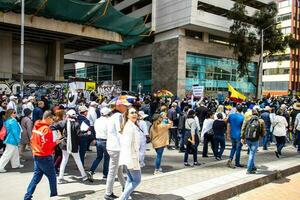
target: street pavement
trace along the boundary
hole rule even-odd
[[[180,153],[176,150],[165,150],[162,163],[164,174],[160,175],[153,175],[154,167],[155,152],[150,145],[146,154],[146,167],[142,169],[142,182],[135,193],[132,195],[132,199],[155,200],[166,199],[164,200],[181,199],[198,199],[212,193],[216,193],[215,188],[225,188],[221,184],[226,184],[226,180],[234,181],[242,177],[249,178],[247,177],[255,178],[261,175],[246,175],[246,168],[241,168],[231,169],[226,166],[226,162],[228,158],[230,148],[228,145],[224,153],[224,159],[221,161],[216,161],[212,155],[211,148],[209,158],[202,158],[200,151],[198,157],[200,162],[205,164],[195,167],[183,167],[183,153]],[[105,188],[105,180],[102,179],[101,168],[101,162],[94,177],[95,179],[94,183],[86,182],[81,182],[79,178],[79,172],[75,164],[74,160],[70,157],[66,170],[66,179],[70,183],[58,185],[58,190],[59,196],[53,199],[85,199],[94,200],[103,199]],[[1,196],[8,200],[22,199],[33,173],[33,163],[31,160],[29,150],[26,154],[27,161],[24,162],[25,168],[16,170],[12,169],[7,164],[8,173],[0,174],[0,179],[1,183],[6,183],[1,185]],[[274,144],[267,152],[260,149],[257,155],[257,161],[260,174],[267,174],[268,171],[273,171],[270,166],[291,166],[296,162],[300,164],[300,156],[296,153],[296,149],[290,146],[284,148],[283,152],[285,156],[280,159],[276,159],[274,152],[275,148]],[[38,185],[34,194],[34,199],[42,200],[49,199],[49,190],[48,181],[45,176],[39,185]],[[92,152],[87,154],[85,168],[88,169],[96,155],[94,146]],[[121,187],[116,180],[114,191],[116,195],[121,195]],[[242,154],[242,163],[246,164],[247,158],[246,147],[244,147]],[[192,160],[192,154],[188,159]],[[201,150],[202,146],[198,148]]]
[[[263,200],[299,200],[300,198],[300,192],[299,188],[300,184],[300,173],[299,173],[280,179],[268,184],[245,193],[239,195],[230,199],[231,200],[252,200],[256,199]]]

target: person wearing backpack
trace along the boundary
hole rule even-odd
[[[247,143],[249,150],[249,156],[247,166],[247,174],[254,174],[256,173],[256,169],[254,161],[255,161],[255,155],[257,151],[259,144],[259,138],[263,137],[265,133],[265,124],[263,120],[259,118],[259,114],[257,110],[253,108],[252,112],[252,116],[245,120],[242,127],[242,142],[243,144]]]
[[[284,114],[282,110],[280,109],[279,109],[276,114],[276,115],[272,120],[271,122],[273,127],[273,134],[275,137],[276,141],[276,145],[277,149],[275,152],[276,157],[278,158],[282,155],[281,152],[283,147],[284,147],[286,140],[286,128],[288,127],[288,123],[286,119],[283,115]]]

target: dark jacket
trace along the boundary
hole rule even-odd
[[[261,118],[264,120],[265,124],[266,130],[270,130],[271,125],[270,116],[270,112],[268,111],[263,111],[262,115],[261,113]]]
[[[45,112],[39,107],[35,107],[32,114],[32,120],[34,124],[36,122],[34,121],[41,120],[42,120],[43,116],[43,112]]]
[[[224,120],[218,120],[218,119],[214,121],[213,124],[212,128],[214,133],[214,136],[219,136],[224,137],[226,130],[226,124]]]
[[[78,117],[78,121],[79,125],[79,128],[84,121],[86,125],[90,126],[90,122],[84,115],[80,115],[79,113]],[[88,131],[85,132],[81,131],[81,135],[85,135]]]
[[[78,121],[71,121],[71,139],[72,149],[72,153],[78,153],[79,149],[79,138],[82,134],[80,131],[80,127]],[[61,143],[60,146],[62,150],[67,150],[67,140],[68,136],[67,129],[67,120],[68,119],[57,122],[57,123],[51,126],[52,130],[60,130],[62,134],[63,138]]]
[[[198,116],[200,126],[202,127],[203,123],[207,116],[208,112],[208,108],[207,108],[204,106],[199,106],[201,107],[197,107],[195,111],[196,113],[197,118]]]
[[[178,120],[177,113],[175,109],[172,108],[168,110],[167,116],[172,122],[173,120],[173,126],[176,127],[178,126]]]

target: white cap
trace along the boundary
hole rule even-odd
[[[33,96],[29,96],[28,99],[28,101],[33,100],[36,98]]]
[[[72,109],[70,110],[65,114],[68,116],[72,118],[77,118],[77,116],[75,110]]]
[[[144,111],[139,111],[138,114],[140,116],[144,119],[145,118],[149,116],[150,115],[145,114]]]
[[[92,101],[91,103],[90,101],[90,106],[98,106],[98,103],[94,101]]]
[[[111,111],[112,110],[106,107],[103,107],[101,110],[101,115],[106,116],[104,115],[108,115]]]
[[[17,99],[19,98],[13,95],[9,97],[10,100]]]
[[[79,106],[79,108],[78,109],[80,113],[82,113],[88,111],[88,108],[87,107],[83,105],[84,106]]]
[[[26,98],[22,100],[22,103],[27,103],[28,102],[28,98],[27,100]]]

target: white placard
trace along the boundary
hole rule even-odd
[[[85,88],[85,82],[76,82],[76,86],[78,90],[79,89],[84,90]]]
[[[196,97],[203,97],[204,95],[204,86],[192,86],[193,96]]]

